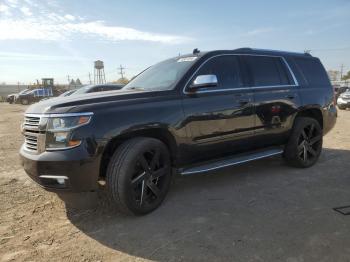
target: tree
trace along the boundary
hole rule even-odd
[[[350,71],[348,71],[347,74],[342,77],[342,80],[350,80]]]
[[[75,83],[77,86],[81,86],[82,84],[79,78],[77,78],[75,82]]]

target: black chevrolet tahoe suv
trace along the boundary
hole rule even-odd
[[[31,106],[27,109],[22,129],[25,141],[20,150],[21,161],[25,170],[30,177],[45,189],[57,192],[95,192],[103,184],[113,202],[121,211],[138,215],[149,213],[159,206],[169,190],[172,174],[177,173],[184,175],[196,174],[280,154],[292,166],[304,168],[314,165],[321,153],[323,136],[335,125],[337,114],[332,86],[319,59],[308,54],[246,48],[241,49],[204,52],[196,50],[191,54],[168,59],[146,69],[121,90],[51,99]]]

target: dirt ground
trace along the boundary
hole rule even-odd
[[[64,204],[55,194],[47,192],[37,186],[26,176],[19,163],[18,150],[22,142],[20,127],[25,107],[20,105],[11,105],[0,103],[0,261],[141,261],[145,260],[164,261],[286,261],[290,262],[315,261],[350,261],[350,216],[345,216],[335,212],[332,208],[350,204],[350,111],[340,111],[336,126],[324,139],[324,150],[319,161],[314,167],[307,169],[288,168],[279,156],[207,174],[176,178],[169,194],[162,206],[153,213],[143,217],[129,217],[118,214],[107,205],[102,196],[98,208],[78,211],[71,210],[67,211]]]

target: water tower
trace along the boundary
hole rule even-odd
[[[98,60],[94,62],[94,84],[102,84],[106,83],[104,68],[104,64],[103,61],[99,60]]]

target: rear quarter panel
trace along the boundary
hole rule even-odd
[[[298,92],[299,92],[301,104],[299,110],[300,111],[308,109],[317,109],[321,110],[323,119],[323,129],[325,135],[334,125],[336,120],[337,112],[334,102],[335,96],[332,86],[329,80],[317,85],[309,83],[306,76],[293,58],[289,57],[287,60],[294,73],[298,80],[299,84]],[[321,64],[325,74],[326,74],[321,62],[318,58],[313,57],[308,59],[313,59],[317,62]]]

